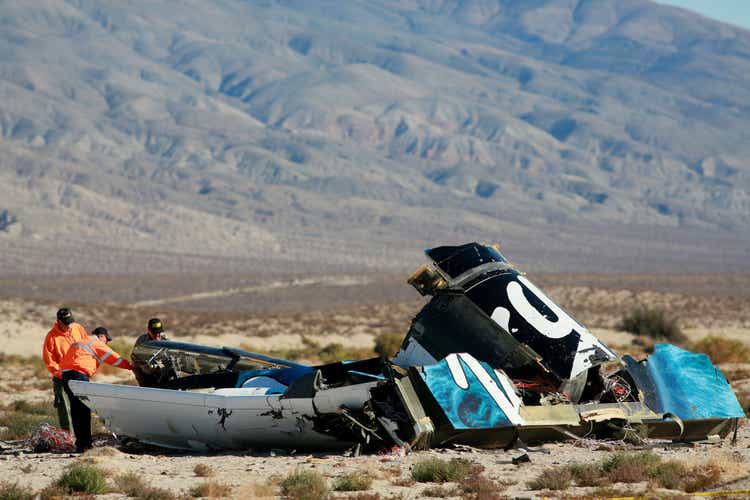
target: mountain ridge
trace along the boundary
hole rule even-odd
[[[750,173],[747,166],[750,83],[750,32],[650,1],[487,0],[329,1],[190,2],[175,10],[169,2],[48,1],[1,6],[0,113],[0,177],[10,194],[1,205],[0,247],[37,248],[56,267],[55,241],[83,248],[103,242],[133,254],[168,248],[168,252],[238,257],[250,267],[273,261],[282,267],[297,260],[335,267],[356,249],[372,268],[396,266],[420,247],[479,239],[508,241],[553,270],[582,264],[568,254],[583,253],[596,270],[610,267],[603,255],[623,252],[627,261],[657,268],[682,250],[694,265],[715,265],[702,249],[708,240],[728,266],[746,264],[750,206]],[[644,262],[636,256],[646,237],[665,240]],[[561,233],[586,235],[585,241],[555,237]],[[110,265],[96,264],[94,272],[108,272]],[[560,250],[557,262],[546,253]]]

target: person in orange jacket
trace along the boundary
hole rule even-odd
[[[91,336],[73,344],[60,362],[60,368],[65,389],[71,404],[71,413],[73,429],[76,439],[76,452],[82,452],[92,447],[91,422],[91,410],[71,391],[68,381],[73,380],[89,381],[102,362],[128,370],[132,369],[130,362],[108,347],[107,343],[112,340],[106,328],[100,326],[94,329]]]
[[[60,308],[56,315],[56,322],[46,336],[42,350],[42,358],[48,370],[52,375],[54,399],[54,405],[57,411],[60,428],[70,431],[72,430],[69,416],[70,406],[64,389],[60,367],[60,362],[72,344],[86,338],[88,335],[85,329],[79,324],[74,322],[74,318],[69,308]]]

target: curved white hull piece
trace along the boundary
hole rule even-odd
[[[76,381],[70,381],[71,390],[102,418],[107,428],[119,436],[126,436],[164,447],[191,450],[224,449],[244,450],[256,448],[303,449],[323,449],[336,450],[345,449],[352,444],[313,430],[313,419],[317,416],[311,398],[281,399],[281,395],[240,395],[241,389],[212,393],[204,393]]]

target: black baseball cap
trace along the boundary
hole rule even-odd
[[[60,308],[57,312],[56,316],[58,321],[66,325],[69,325],[74,322],[74,318],[70,309],[68,308]]]
[[[106,337],[107,341],[111,341],[113,339],[112,338],[105,327],[101,326],[99,326],[92,331],[92,335],[94,336],[103,335]]]
[[[162,323],[160,319],[158,318],[153,318],[148,321],[148,328],[149,332],[156,334],[157,333],[161,333],[164,331]]]

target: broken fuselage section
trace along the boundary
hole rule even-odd
[[[134,353],[160,372],[158,387],[149,388],[71,381],[71,389],[104,419],[105,425],[116,434],[163,446],[186,449],[296,449],[340,450],[356,446],[374,450],[394,446],[428,447],[460,442],[485,447],[508,447],[516,444],[587,436],[622,437],[628,434],[676,440],[696,440],[725,435],[744,413],[722,373],[702,354],[694,354],[670,345],[658,345],[649,359],[638,362],[628,356],[619,357],[513,267],[495,246],[472,244],[426,250],[432,264],[419,268],[408,281],[421,293],[432,297],[415,318],[394,360],[376,359],[309,366],[231,348],[212,348],[172,342],[146,342]]]

